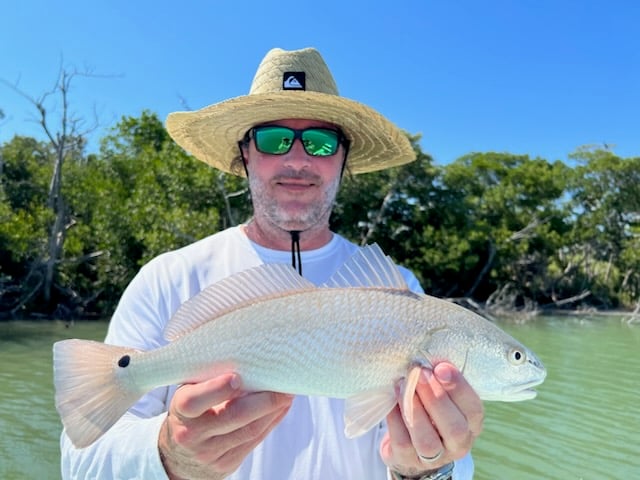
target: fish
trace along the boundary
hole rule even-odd
[[[76,448],[86,448],[108,431],[142,396],[157,387],[201,382],[230,371],[238,374],[246,391],[269,391],[345,399],[345,436],[355,438],[381,422],[400,400],[406,421],[413,423],[413,397],[422,367],[431,368],[443,360],[455,365],[483,401],[520,401],[536,397],[535,387],[543,382],[547,371],[535,354],[492,322],[459,304],[410,290],[398,266],[375,244],[360,248],[324,285],[316,286],[298,274],[289,264],[265,264],[236,273],[207,287],[181,305],[165,326],[166,345],[146,351],[89,340],[71,339],[56,342],[53,347],[55,405],[66,433]]]

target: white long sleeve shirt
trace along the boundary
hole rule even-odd
[[[251,242],[240,227],[234,227],[208,237],[178,250],[161,255],[144,266],[126,289],[110,323],[105,343],[150,350],[167,344],[162,335],[166,324],[181,304],[208,286],[234,273],[265,263],[290,263],[291,253],[263,248]],[[284,419],[244,461],[238,470],[228,478],[235,480],[363,479],[387,480],[387,470],[379,455],[380,442],[387,428],[384,423],[355,439],[345,438],[343,420],[344,400],[316,397],[298,396]],[[100,439],[86,449],[76,449],[63,431],[61,437],[61,466],[63,479],[167,479],[157,448],[158,435],[176,386],[159,388],[147,394]],[[320,249],[302,252],[303,275],[317,285],[325,282],[359,248],[342,237],[334,235],[331,241]],[[469,455],[455,465],[454,480],[467,480],[473,477],[473,463]],[[422,291],[417,279],[407,269],[401,269],[409,286],[413,291]]]

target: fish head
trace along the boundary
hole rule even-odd
[[[528,348],[496,327],[500,334],[477,335],[472,343],[467,348],[463,364],[459,367],[465,378],[469,382],[481,399],[493,401],[520,401],[534,398],[538,394],[533,388],[543,382],[546,376],[546,370],[539,358]]]
[[[533,387],[542,383],[546,376],[546,370],[539,358],[529,349],[494,324],[485,319],[480,322],[479,317],[473,322],[460,322],[454,327],[444,325],[431,331],[422,346],[422,358],[418,361],[425,365],[434,365],[442,361],[450,362],[457,367],[482,400],[509,401],[519,401],[533,398],[537,395]]]

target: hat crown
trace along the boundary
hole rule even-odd
[[[252,127],[269,122],[293,118],[317,120],[339,126],[350,142],[348,156],[348,167],[353,174],[369,172],[404,164],[414,160],[416,155],[407,135],[377,111],[356,101],[338,95],[338,89],[331,73],[318,51],[313,48],[289,51],[277,48],[269,51],[258,67],[248,95],[232,98],[195,111],[170,113],[166,123],[168,132],[175,141],[195,157],[222,171],[237,175],[243,175],[244,171],[233,168],[239,154],[238,143]]]
[[[278,48],[274,48],[268,52],[258,67],[250,89],[250,95],[281,92],[310,91],[334,95],[338,95],[338,89],[329,68],[318,51],[312,47],[298,50],[288,51]],[[288,73],[303,73],[302,78],[298,77],[299,88],[284,88]]]

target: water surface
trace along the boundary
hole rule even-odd
[[[535,351],[545,364],[549,374],[536,399],[517,403],[486,402],[485,428],[474,449],[476,479],[521,480],[556,479],[569,480],[640,479],[640,325],[626,325],[618,317],[578,318],[540,318],[525,325],[501,323],[502,327]],[[51,347],[55,341],[68,338],[104,339],[107,325],[103,322],[80,322],[67,329],[63,322],[0,322],[0,480],[60,479],[58,439],[61,428],[53,403]]]
[[[44,321],[40,322],[0,322],[0,480],[59,479],[59,447],[58,443],[61,427],[53,402],[52,357],[52,346],[55,341],[67,338],[81,338],[103,340],[108,325],[104,322],[81,322],[68,329],[63,322]]]
[[[529,401],[514,403],[485,402],[485,428],[474,449],[477,479],[561,479],[565,480],[640,479],[640,325],[628,325],[619,317],[605,317],[583,318],[563,317],[538,319],[526,325],[500,325],[536,352],[547,368],[548,376],[544,384],[538,387],[538,397]]]

